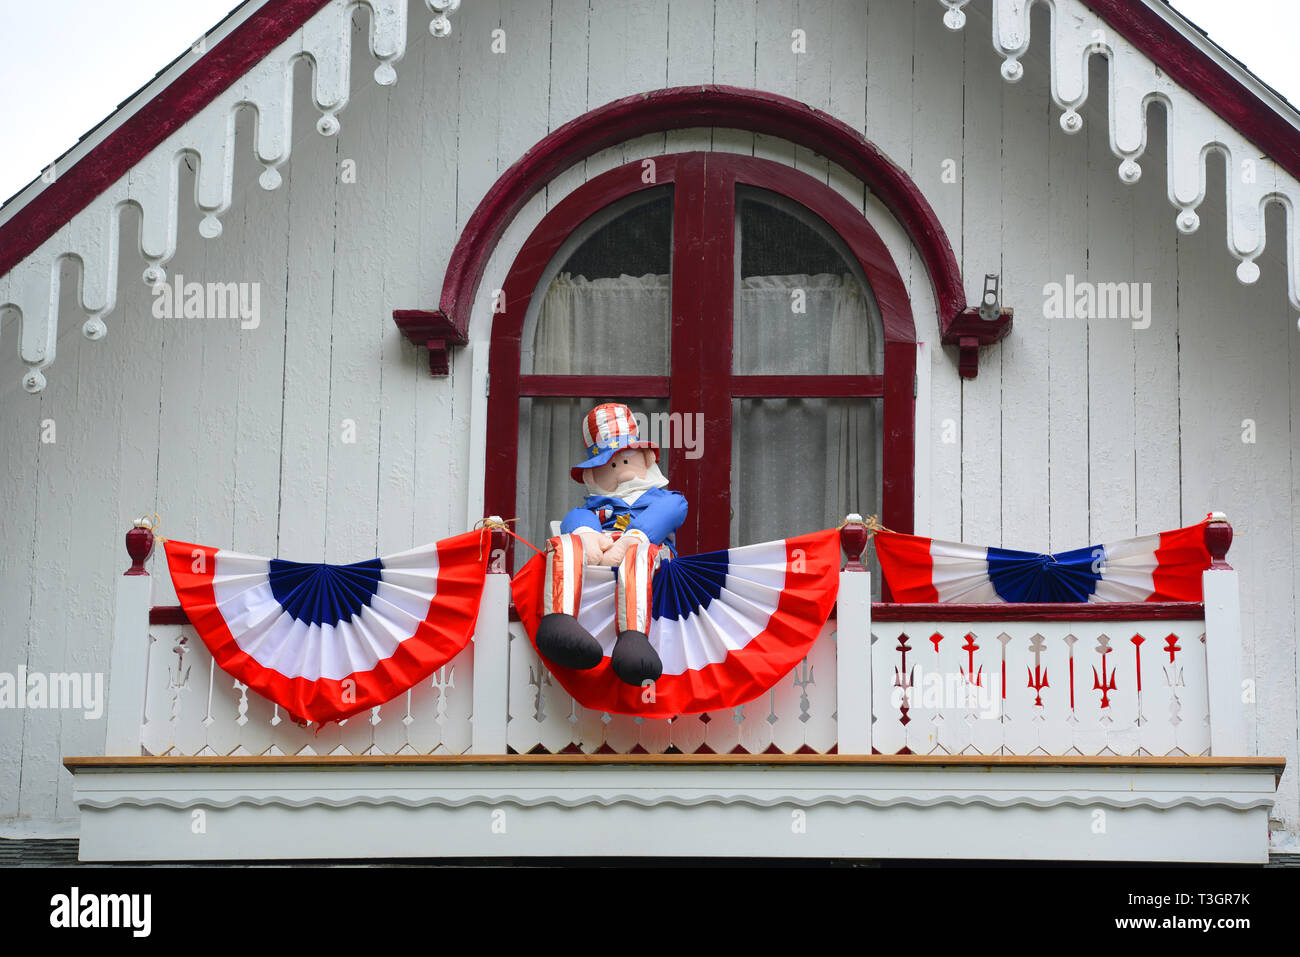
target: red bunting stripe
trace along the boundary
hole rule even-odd
[[[579,671],[545,663],[560,683],[583,707],[598,711],[655,718],[714,711],[744,704],[767,692],[807,656],[828,618],[837,596],[840,551],[838,531],[832,529],[786,540],[786,580],[779,601],[765,628],[748,639],[742,648],[731,650],[723,661],[677,675],[663,675],[650,689],[625,685],[614,673],[608,656],[592,670]],[[541,615],[545,568],[542,558],[534,557],[515,575],[512,586],[515,604],[530,640],[535,636]],[[653,642],[656,635],[652,621],[650,635]]]
[[[314,721],[319,724],[342,720],[394,699],[457,656],[473,635],[481,600],[489,553],[487,531],[481,529],[437,542],[438,565],[436,591],[425,619],[411,637],[401,642],[391,657],[379,661],[372,670],[354,673],[342,679],[290,677],[263,666],[241,648],[217,605],[213,585],[219,549],[172,540],[165,542],[168,564],[180,603],[219,667],[263,696],[286,709],[296,722]]]

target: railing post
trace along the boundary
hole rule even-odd
[[[860,560],[868,539],[867,529],[860,515],[850,514],[840,532],[841,546],[846,556],[845,566],[839,573],[836,623],[838,754],[872,754],[871,732],[872,718],[871,651],[871,588],[870,573]]]
[[[107,697],[105,755],[138,756],[141,752],[141,732],[146,702],[149,638],[149,616],[153,601],[153,580],[143,565],[154,549],[155,535],[147,520],[139,518],[125,535],[126,548],[133,565],[118,579]]]
[[[473,701],[471,752],[475,754],[506,754],[508,710],[508,676],[510,577],[506,570],[506,536],[498,527],[491,532],[489,564],[474,638]]]
[[[1224,513],[1212,513],[1204,529],[1205,542],[1211,556],[1211,565],[1203,574],[1203,590],[1209,699],[1211,754],[1217,756],[1246,756],[1246,739],[1241,674],[1242,643],[1238,573],[1224,560],[1234,535]]]

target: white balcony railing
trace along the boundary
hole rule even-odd
[[[299,727],[275,706],[219,669],[178,608],[151,608],[151,582],[140,559],[121,581],[111,677],[106,755],[430,755],[558,753],[776,753],[1031,755],[1241,755],[1246,751],[1240,689],[1240,642],[1236,575],[1223,560],[1231,534],[1219,532],[1215,566],[1204,573],[1205,604],[1024,606],[1020,605],[871,605],[868,573],[850,569],[842,571],[838,608],[804,661],[764,696],[726,711],[661,720],[591,712],[575,702],[544,668],[518,622],[510,622],[507,576],[490,574],[475,640],[457,658],[398,699],[334,725]]]

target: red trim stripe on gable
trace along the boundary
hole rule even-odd
[[[270,0],[89,152],[0,228],[0,276],[11,270],[166,139],[243,76],[327,4],[330,0]]]
[[[1214,60],[1175,26],[1140,0],[1081,0],[1122,36],[1143,52],[1181,87],[1191,93],[1260,148],[1274,161],[1293,176],[1300,180],[1300,131],[1270,104]]]

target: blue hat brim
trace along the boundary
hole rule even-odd
[[[656,463],[659,459],[659,448],[655,443],[629,439],[624,439],[616,446],[602,450],[589,459],[574,466],[571,470],[571,476],[576,483],[584,484],[582,473],[585,469],[596,468],[607,464],[614,455],[627,449],[649,449],[654,452]]]

